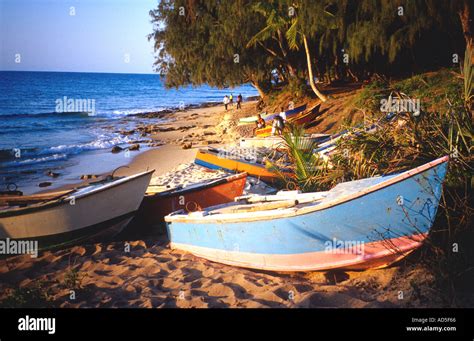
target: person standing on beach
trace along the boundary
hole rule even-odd
[[[225,94],[223,101],[225,108],[226,112],[228,109],[228,105],[230,101],[228,96],[226,95]]]
[[[240,93],[237,97],[237,109],[241,109],[242,97],[242,96]]]
[[[233,94],[231,93],[229,98],[230,102],[230,105],[233,106]]]
[[[284,107],[281,107],[281,113],[280,111],[279,115],[283,120],[285,123],[287,118],[286,114],[286,110],[285,112]]]
[[[281,135],[283,131],[285,124],[287,116],[286,117],[286,112],[284,109],[284,107],[281,107],[281,112],[274,118],[272,126],[272,135]]]
[[[274,135],[278,135],[278,136],[282,134],[285,124],[285,122],[281,115],[278,115],[274,118],[272,126],[272,130],[271,134]]]

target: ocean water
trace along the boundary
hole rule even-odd
[[[139,113],[156,112],[212,102],[220,102],[225,94],[241,95],[245,98],[259,94],[251,85],[245,85],[237,88],[220,90],[207,86],[178,89],[165,89],[159,75],[138,74],[67,73],[63,72],[20,72],[0,71],[0,192],[12,183],[25,192],[33,192],[39,190],[38,183],[44,181],[54,182],[53,188],[65,183],[77,183],[80,171],[92,174],[110,170],[124,163],[123,157],[110,155],[110,149],[116,145],[125,145],[129,142],[144,139],[136,135],[123,136],[118,131],[132,129],[139,123],[157,123],[166,121],[166,117],[153,119],[135,116]],[[60,178],[52,179],[45,174],[50,170],[61,174]]]

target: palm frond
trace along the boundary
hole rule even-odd
[[[472,51],[472,47],[468,46],[465,52],[463,69],[464,81],[464,98],[466,103],[469,104],[474,98],[474,66],[472,62],[473,56],[474,51]]]
[[[300,190],[304,192],[311,191],[315,191],[319,189],[319,180],[320,176],[325,170],[324,161],[317,155],[312,152],[318,145],[311,140],[306,138],[304,134],[304,127],[289,124],[281,136],[284,153],[288,162],[283,168],[275,163],[269,163],[269,170],[273,172],[286,184],[287,189],[292,184]]]
[[[289,28],[286,32],[285,35],[288,42],[289,47],[293,50],[297,50],[299,49],[298,40],[299,33],[298,28],[298,21],[297,19],[293,19]]]
[[[258,43],[266,40],[270,38],[271,38],[272,35],[274,31],[273,27],[269,26],[266,26],[256,34],[250,39],[246,46],[248,48],[255,46]]]

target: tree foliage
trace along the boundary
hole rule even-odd
[[[470,8],[465,0],[447,2],[432,0],[323,0],[315,1],[293,0],[271,0],[263,1],[241,0],[229,1],[207,0],[163,0],[150,13],[155,31],[148,37],[155,42],[156,59],[155,65],[158,72],[166,75],[166,84],[171,87],[206,84],[221,87],[232,86],[249,82],[258,87],[262,94],[274,87],[297,81],[308,83],[308,65],[312,64],[315,77],[328,81],[349,78],[360,80],[377,73],[389,76],[420,71],[435,67],[452,65],[452,54],[464,56],[464,46],[469,39],[469,30],[462,18],[470,17]],[[306,39],[308,49],[303,48]]]

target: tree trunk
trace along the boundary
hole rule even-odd
[[[288,69],[289,73],[291,77],[295,77],[297,72],[296,73],[296,69],[289,60],[288,55],[288,49],[285,43],[287,41],[286,40],[281,30],[277,30],[278,43],[283,56],[283,58],[286,62],[286,65]]]
[[[253,81],[251,83],[257,90],[259,94],[262,99],[265,98],[266,95],[262,88],[258,83],[259,82]]]
[[[327,97],[320,92],[317,88],[314,82],[313,70],[312,69],[311,58],[307,41],[307,39],[306,35],[303,35],[303,38],[305,49],[307,59],[307,63],[309,78],[310,85],[313,91],[319,99],[323,102],[327,101]]]
[[[297,75],[296,68],[294,67],[289,63],[288,62],[287,66],[289,74],[292,77],[296,77]]]
[[[458,14],[459,15],[463,31],[464,36],[466,43],[466,49],[471,48],[472,50],[473,44],[473,35],[474,31],[472,18],[471,15],[471,9],[470,0],[464,0],[463,3],[462,7],[459,9]]]
[[[347,70],[348,74],[352,77],[354,81],[358,82],[360,81],[358,77],[359,76],[357,76],[352,72],[350,68],[347,68]]]

